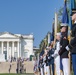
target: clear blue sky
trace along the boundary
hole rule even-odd
[[[40,41],[44,38],[48,31],[51,31],[51,28],[54,16],[55,10],[56,7],[58,11],[61,6],[62,8],[64,4],[64,0],[0,0],[0,32],[8,31],[9,32],[13,33],[28,34],[33,33],[34,35],[35,40],[34,41],[34,46],[37,46],[38,47],[40,43]]]

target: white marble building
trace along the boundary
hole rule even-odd
[[[1,33],[0,34],[0,62],[2,60],[3,62],[4,59],[8,60],[12,57],[16,57],[16,58],[20,57],[25,58],[29,58],[31,54],[32,56],[33,54],[33,44],[34,38],[32,34],[28,35],[14,34],[13,34],[9,32],[3,32]],[[3,57],[4,57],[4,58],[3,59]]]

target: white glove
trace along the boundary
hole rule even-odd
[[[47,58],[50,59],[50,57]]]
[[[70,50],[68,46],[66,46],[66,50],[69,51]]]
[[[52,57],[56,58],[59,54],[53,54]]]
[[[54,54],[50,55],[53,57],[56,55]]]

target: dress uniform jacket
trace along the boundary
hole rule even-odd
[[[61,58],[68,58],[68,53],[69,53],[66,49],[65,47],[69,44],[69,42],[67,38],[64,37],[66,37],[66,33],[62,33],[62,36],[60,42],[60,47],[59,54]]]
[[[50,59],[48,59],[49,63],[49,65],[54,63],[54,57],[52,57],[52,53],[53,55],[55,50],[53,47],[50,51],[49,49],[48,56]]]
[[[43,67],[43,59],[40,59],[39,62],[39,67]]]
[[[73,23],[72,34],[72,40],[71,40],[69,45],[66,47],[69,47],[69,49],[66,50],[69,50],[70,49],[72,54],[72,63],[73,67],[74,75],[76,75],[76,20],[74,24]]]
[[[72,36],[71,34],[72,38],[69,45],[68,46],[70,49],[72,53],[72,54],[76,54],[76,23],[75,23],[72,28],[72,34],[71,32]]]

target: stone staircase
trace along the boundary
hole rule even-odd
[[[0,62],[0,73],[9,73],[10,62]],[[33,66],[33,61],[25,61],[24,64],[24,68],[26,68],[26,73],[33,73],[33,68],[34,64]],[[16,73],[16,72],[17,64],[16,66],[17,62],[12,62],[12,66],[10,72],[11,73]]]

